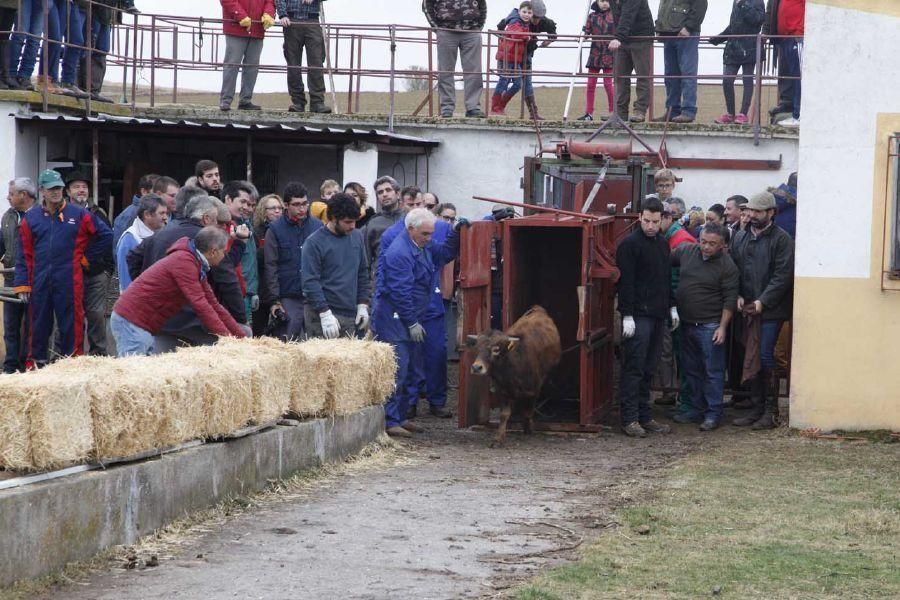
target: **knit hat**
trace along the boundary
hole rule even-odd
[[[764,191],[752,196],[746,206],[747,209],[754,210],[768,210],[776,208],[776,202],[774,196],[770,192]]]
[[[547,10],[544,0],[532,0],[532,4],[533,12],[534,17],[543,18],[546,16]]]

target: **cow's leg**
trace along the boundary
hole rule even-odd
[[[526,435],[530,435],[533,431],[533,418],[534,416],[536,399],[532,397],[527,399],[523,403],[523,430]]]
[[[507,400],[501,405],[500,414],[500,421],[496,437],[490,447],[499,447],[503,445],[505,441],[507,426],[511,413],[511,403]]]

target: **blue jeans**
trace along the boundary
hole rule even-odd
[[[40,37],[43,32],[43,5],[42,0],[22,0],[21,8],[16,23],[16,32],[12,34],[9,50],[9,72],[11,77],[31,78],[33,72],[41,42]]]
[[[116,343],[117,357],[152,355],[154,350],[154,336],[149,332],[135,325],[117,313],[113,311],[110,320],[110,327]]]
[[[787,80],[786,88],[792,98],[793,118],[800,118],[801,90],[801,54],[803,41],[799,38],[784,38],[779,41],[779,58],[783,65],[784,70],[782,74],[786,77],[798,77],[794,79]]]
[[[760,345],[760,360],[762,369],[771,371],[775,369],[776,364],[774,355],[774,351],[783,322],[782,320],[763,320],[761,324]]]
[[[650,385],[658,363],[662,347],[663,329],[667,324],[663,318],[641,317],[634,317],[636,327],[634,336],[623,341],[624,364],[620,380],[619,395],[621,421],[624,426],[633,422],[646,423],[652,419],[650,404]]]
[[[666,76],[696,76],[698,72],[699,36],[677,37],[664,41],[664,70]],[[697,110],[697,81],[695,77],[665,79],[666,95],[666,108],[671,110],[671,118],[681,115],[695,117]]]
[[[500,74],[495,89],[495,94],[506,94],[513,96],[521,89],[523,77],[523,64],[510,62],[498,61],[498,71]]]
[[[62,40],[66,22],[68,0],[48,0],[49,6],[47,38],[48,49],[41,53],[39,68],[39,76],[44,75],[45,59],[47,64],[46,71],[51,81],[55,82],[59,81],[59,64],[62,51]]]
[[[532,59],[529,57],[526,61],[525,66],[524,87],[523,95],[527,98],[528,97],[534,96],[533,82],[532,73]]]
[[[682,324],[683,360],[685,375],[689,382],[693,412],[687,415],[693,417],[700,417],[717,422],[721,420],[723,412],[722,408],[725,373],[725,343],[717,345],[713,343],[713,336],[719,323],[703,323],[701,324]]]
[[[61,82],[65,84],[75,84],[77,71],[84,51],[81,47],[85,45],[85,26],[86,16],[84,10],[72,2],[69,7],[69,15],[68,30],[65,35],[67,44],[63,54],[62,65]]]
[[[92,20],[92,34],[93,40],[92,45],[95,54],[104,54],[110,52],[111,42],[111,24],[102,21],[95,16]]]

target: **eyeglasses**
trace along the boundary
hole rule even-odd
[[[283,210],[281,206],[276,206],[278,205],[274,206],[269,206],[265,208],[265,210],[270,211],[279,211]]]
[[[300,203],[291,202],[288,206],[296,208],[304,208],[308,206],[310,202],[306,201],[305,201]]]

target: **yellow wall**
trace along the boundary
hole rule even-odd
[[[853,10],[857,10],[887,15],[900,16],[900,1],[896,0],[809,0],[813,3]]]
[[[817,427],[823,430],[900,429],[900,290],[882,291],[882,259],[886,237],[885,214],[890,214],[888,140],[891,135],[900,131],[900,114],[877,115],[877,138],[875,142],[871,266],[870,278],[843,279],[798,277],[795,282],[794,327],[791,392],[791,426],[798,428]]]

